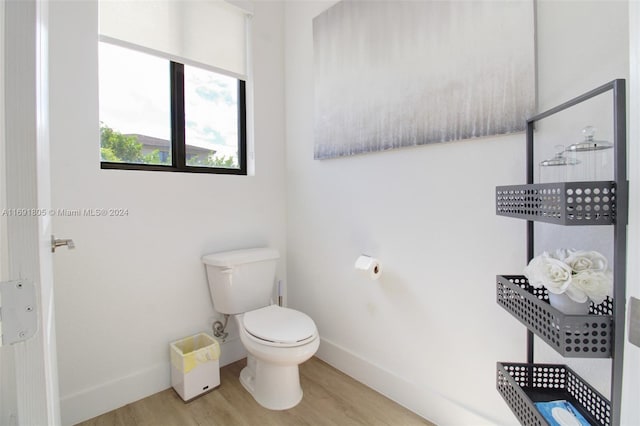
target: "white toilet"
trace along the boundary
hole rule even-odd
[[[235,316],[242,342],[248,353],[247,366],[241,371],[240,378],[241,383],[260,405],[273,410],[282,410],[292,408],[301,401],[303,394],[300,384],[298,365],[312,357],[319,347],[319,336],[315,324],[311,318],[302,312],[270,304],[273,294],[276,266],[279,255],[277,250],[266,248],[253,248],[249,249],[217,253],[203,256],[202,260],[206,266],[208,281],[214,308],[218,312]]]

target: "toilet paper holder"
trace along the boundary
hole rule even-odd
[[[354,265],[355,269],[361,271],[367,275],[370,280],[376,280],[380,278],[382,271],[382,267],[378,259],[375,258],[368,255],[362,254],[356,260]]]

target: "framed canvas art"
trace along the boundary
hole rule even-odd
[[[525,131],[525,119],[535,112],[535,49],[533,0],[511,1],[371,1],[343,0],[316,17],[313,22],[315,101],[314,158],[325,159],[391,149]]]

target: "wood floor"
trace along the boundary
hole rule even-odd
[[[276,425],[403,425],[428,425],[432,424],[314,357],[300,367],[301,383],[304,393],[303,401],[293,409],[282,411],[270,411],[257,404],[239,382],[238,376],[246,361],[242,360],[221,368],[221,387],[186,404],[171,388],[80,424],[84,426],[224,426],[245,425],[249,426]]]

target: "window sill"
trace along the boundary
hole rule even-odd
[[[100,162],[100,169],[119,170],[157,171],[164,172],[199,173],[212,174],[239,175],[247,175],[246,168],[233,169],[229,168],[198,167],[190,166],[182,166],[180,167],[164,165],[146,164],[118,163],[112,162]]]

